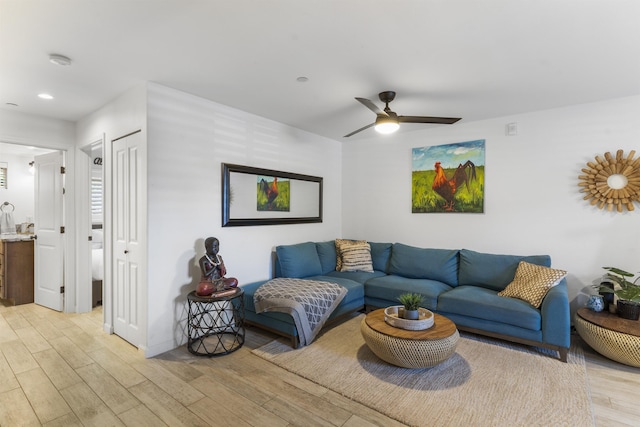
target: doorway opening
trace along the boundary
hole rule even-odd
[[[90,166],[91,170],[90,177],[90,188],[91,232],[92,260],[91,268],[92,276],[92,308],[102,305],[103,299],[104,259],[104,238],[103,227],[104,219],[103,160],[103,143],[101,141],[91,144],[90,157]]]
[[[11,216],[5,225],[5,229],[0,231],[3,241],[15,243],[14,245],[29,246],[28,250],[34,262],[24,263],[25,256],[7,263],[12,265],[6,265],[4,269],[20,268],[15,277],[10,281],[2,280],[8,286],[30,287],[29,299],[19,298],[9,298],[9,303],[28,303],[38,299],[38,268],[40,261],[37,256],[32,255],[38,250],[33,247],[40,243],[34,240],[36,234],[38,222],[42,221],[37,218],[36,205],[37,191],[36,184],[36,160],[41,157],[53,153],[63,153],[59,150],[43,148],[0,142],[0,160],[5,166],[4,182],[6,186],[0,190],[0,203],[4,204],[6,202],[10,209]],[[56,267],[62,272],[64,260],[60,256],[60,264]],[[51,308],[62,311],[62,303]],[[57,286],[63,286],[62,282]],[[7,294],[3,296],[11,296]]]

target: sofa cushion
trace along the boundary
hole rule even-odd
[[[505,298],[498,296],[496,291],[482,287],[461,285],[439,296],[437,307],[437,311],[445,315],[451,313],[477,319],[481,319],[508,324],[519,327],[536,331],[540,331],[542,323],[540,311],[534,308],[528,303],[519,299],[511,298]]]
[[[544,298],[549,290],[556,285],[566,276],[567,272],[562,270],[554,269],[521,261],[516,271],[514,279],[505,289],[498,293],[499,296],[517,298],[528,302],[534,307],[539,308]]]
[[[424,297],[422,306],[430,310],[435,310],[437,305],[438,297],[444,292],[451,290],[452,287],[442,282],[428,279],[414,279],[393,275],[388,275],[371,279],[365,282],[364,288],[366,296],[373,299],[378,300],[392,301],[396,305],[400,305],[398,299],[399,295],[409,292],[421,294]]]
[[[499,291],[503,290],[513,279],[520,261],[525,261],[529,263],[543,266],[550,267],[551,263],[551,258],[547,255],[522,256],[510,255],[502,255],[482,253],[464,249],[460,250],[459,264],[460,263],[458,280],[460,285],[465,285],[480,286]]]
[[[325,274],[326,277],[335,277],[353,280],[361,284],[363,284],[369,280],[376,277],[385,276],[385,273],[380,271],[367,272],[359,271],[353,271],[343,272],[334,270],[334,271]]]
[[[243,297],[245,305],[245,309],[255,312],[255,308],[254,303],[253,296],[255,292],[260,286],[269,280],[261,280],[263,281],[254,282],[246,284],[242,284],[241,287],[244,291],[244,295]]]
[[[385,272],[388,270],[388,266],[391,254],[392,243],[383,243],[369,242],[371,249],[371,254],[373,266],[374,270]]]
[[[306,242],[298,244],[277,246],[276,252],[280,266],[280,271],[282,277],[297,278],[304,278],[310,276],[322,274],[322,269],[315,242]]]
[[[347,293],[341,302],[340,306],[354,302],[358,302],[359,307],[364,305],[364,288],[362,284],[345,277],[340,277],[322,275],[318,276],[312,276],[305,279],[323,281],[339,284],[347,289]]]
[[[321,242],[316,242],[316,247],[320,261],[322,270],[322,274],[326,274],[332,271],[336,270],[336,256],[337,258],[335,242],[336,241],[332,240],[331,241]]]
[[[370,245],[366,242],[351,242],[347,243],[345,242],[340,247],[340,251],[342,262],[341,268],[338,271],[358,271],[373,272],[373,268],[371,256],[371,250]]]
[[[398,243],[394,243],[392,248],[389,269],[389,273],[409,278],[424,279],[429,279],[443,282],[451,286],[456,286],[458,283],[458,251],[454,250],[421,248],[414,247]]]

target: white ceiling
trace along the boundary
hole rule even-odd
[[[463,117],[463,122],[640,94],[640,1],[636,0],[269,0],[116,1],[110,0],[0,0],[0,108],[76,121],[142,81],[152,81],[334,139],[374,121],[375,115],[353,99],[358,95],[378,102],[377,92],[394,89],[398,94],[391,106],[398,114]],[[55,66],[47,60],[50,53],[64,54],[74,61],[70,67]],[[404,124],[405,131],[443,125]],[[47,102],[36,97],[39,92],[48,92],[56,98]],[[305,84],[295,80],[302,75],[309,79]],[[371,128],[355,137],[371,136]]]

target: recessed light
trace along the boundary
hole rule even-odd
[[[50,62],[57,65],[63,66],[67,66],[71,65],[71,59],[63,55],[55,54],[50,54],[49,57]]]
[[[307,78],[309,77],[301,76],[296,79],[299,82],[303,83],[308,81],[309,79]]]
[[[37,95],[39,96],[38,97],[42,99],[49,100],[51,100],[55,98],[51,95],[46,93],[41,93]]]

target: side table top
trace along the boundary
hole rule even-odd
[[[585,307],[578,308],[577,315],[587,321],[603,328],[626,334],[640,337],[640,321],[636,321],[622,318],[615,314],[604,311],[600,312],[596,312]]]
[[[449,319],[441,315],[434,313],[434,324],[431,328],[416,331],[403,329],[394,327],[386,323],[384,319],[385,314],[383,309],[378,309],[367,314],[365,321],[370,328],[376,331],[389,336],[400,338],[418,340],[436,340],[449,337],[455,333],[457,329],[454,323]]]
[[[244,290],[240,287],[236,287],[234,293],[229,295],[217,296],[198,296],[195,290],[190,292],[188,295],[188,300],[192,301],[201,302],[224,301],[230,300],[238,297],[244,295]]]

